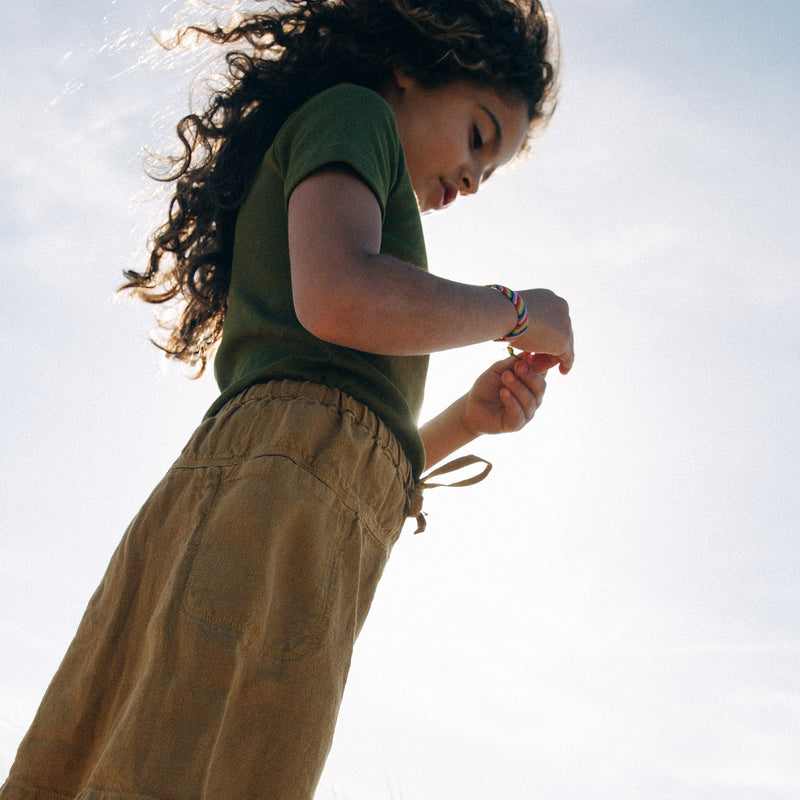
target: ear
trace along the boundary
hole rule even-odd
[[[406,70],[402,67],[397,66],[393,68],[393,74],[396,86],[400,89],[409,89],[416,83],[413,78],[409,76]]]

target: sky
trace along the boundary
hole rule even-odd
[[[333,747],[317,800],[785,800],[800,797],[800,467],[800,187],[800,19],[792,2],[665,3],[648,0],[564,0],[552,6],[560,25],[562,64],[559,109],[527,159],[495,176],[477,195],[424,220],[432,271],[461,281],[551,288],[569,301],[577,340],[574,372],[550,377],[545,401],[531,425],[518,435],[482,439],[467,448],[495,464],[490,477],[476,487],[428,492],[428,531],[415,537],[410,523],[393,553],[356,651]],[[170,128],[186,110],[195,61],[156,58],[146,31],[169,30],[181,5],[167,0],[85,0],[78,15],[64,4],[36,0],[4,7],[0,76],[6,145],[0,149],[0,247],[3,386],[0,479],[0,781],[127,523],[174,459],[217,393],[212,376],[190,382],[148,343],[152,310],[115,297],[123,268],[141,266],[146,239],[164,205],[142,170],[145,151],[170,149]],[[489,343],[433,357],[423,419],[459,396],[504,349]]]

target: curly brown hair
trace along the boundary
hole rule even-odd
[[[553,112],[555,89],[555,60],[550,23],[539,0],[372,0],[288,0],[261,13],[250,13],[223,27],[191,26],[178,33],[178,42],[193,34],[199,40],[235,48],[226,53],[226,84],[212,92],[203,111],[185,116],[176,127],[183,154],[167,159],[167,173],[157,179],[175,183],[165,223],[153,234],[146,271],[125,270],[126,283],[122,287],[148,303],[160,304],[177,299],[182,304],[179,319],[162,326],[168,334],[164,343],[155,343],[169,355],[196,367],[200,376],[222,333],[231,271],[234,231],[238,210],[246,198],[260,162],[283,122],[308,99],[328,87],[347,81],[381,92],[397,66],[428,89],[462,79],[521,96],[527,104],[532,130]]]

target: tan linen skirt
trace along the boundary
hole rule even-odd
[[[0,792],[1,800],[122,800],[126,798],[166,800],[304,800],[312,798],[328,752],[355,641],[370,606],[376,585],[408,512],[412,482],[411,468],[393,435],[368,409],[334,389],[284,381],[251,387],[202,424],[126,532],[23,741],[9,777]]]

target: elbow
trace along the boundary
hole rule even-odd
[[[354,309],[334,293],[327,293],[323,296],[311,297],[294,294],[294,311],[301,326],[316,338],[335,345],[351,347],[356,346],[354,334],[357,334],[358,319]]]

